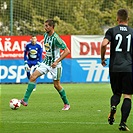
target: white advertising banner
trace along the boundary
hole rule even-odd
[[[100,35],[102,36],[98,35],[72,35],[71,38],[71,57],[74,58],[100,58],[100,51],[101,43],[104,37],[105,36]],[[109,58],[110,52],[110,48],[108,44],[106,54],[106,58]]]

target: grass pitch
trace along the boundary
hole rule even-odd
[[[117,109],[116,120],[113,126],[108,124],[107,119],[108,114],[110,109],[109,104],[112,93],[110,87],[108,83],[103,84],[95,83],[97,84],[88,83],[86,84],[62,84],[65,90],[71,106],[71,109],[68,111],[62,111],[63,104],[61,99],[59,95],[55,89],[54,90],[53,84],[37,84],[37,91],[33,92],[31,96],[27,107],[21,106],[18,110],[14,110],[10,109],[9,104],[10,99],[15,98],[22,99],[25,92],[27,85],[25,84],[1,84],[1,96],[0,107],[1,115],[0,119],[1,123],[0,128],[0,133],[119,133],[118,127],[120,119],[120,104]],[[132,110],[129,118],[127,124],[133,132],[132,121],[133,115]]]

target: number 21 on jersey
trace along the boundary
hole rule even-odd
[[[122,42],[123,36],[121,34],[117,34],[115,37],[116,40],[118,40],[117,47],[116,45],[115,51],[121,52],[122,50],[122,48],[120,48]],[[126,40],[127,46],[127,52],[131,51],[130,50],[131,40],[131,34],[130,34],[126,36],[126,38],[127,42]]]

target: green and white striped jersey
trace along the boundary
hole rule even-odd
[[[59,37],[57,33],[54,32],[51,36],[50,35],[49,37],[47,33],[44,34],[44,47],[46,52],[46,56],[43,61],[46,65],[51,66],[52,63],[60,57],[60,49],[64,50],[66,47],[67,47],[65,42]]]

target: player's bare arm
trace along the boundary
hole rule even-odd
[[[104,66],[106,66],[106,62],[104,61],[106,61],[105,56],[106,51],[106,47],[109,43],[109,40],[105,38],[102,43],[101,48],[101,64]]]
[[[59,58],[50,66],[53,68],[55,68],[59,62],[65,58],[70,52],[71,51],[67,48],[65,48],[61,54],[60,58]]]

